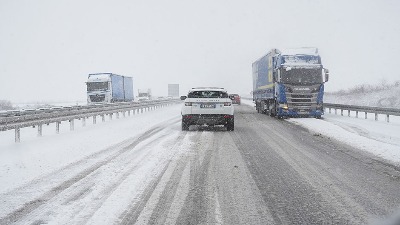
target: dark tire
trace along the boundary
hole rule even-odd
[[[234,118],[230,119],[232,120],[229,120],[226,127],[227,127],[227,131],[234,131]]]
[[[321,119],[322,118],[320,114],[319,116],[315,116],[316,119]]]
[[[276,104],[274,104],[274,107],[269,109],[269,114],[271,117],[275,117],[276,115]]]
[[[189,130],[189,126],[191,126],[183,120],[182,121],[181,125],[182,127],[182,131],[188,131]]]

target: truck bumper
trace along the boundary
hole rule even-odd
[[[277,116],[282,117],[320,117],[324,114],[324,110],[310,109],[298,111],[291,109],[287,109],[287,110],[280,108],[278,110]]]

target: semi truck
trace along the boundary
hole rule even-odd
[[[132,77],[123,76],[111,73],[96,73],[88,75],[88,79],[86,83],[87,87],[87,103],[101,103],[124,102],[134,101],[133,88],[133,81]]]
[[[329,71],[323,67],[319,53],[317,48],[300,48],[296,49],[288,49],[284,50],[272,49],[265,55],[252,64],[253,90],[252,92],[257,112],[267,114],[273,117],[283,118],[290,117],[311,117],[320,118],[324,114],[323,107],[324,83],[328,81],[329,77]]]

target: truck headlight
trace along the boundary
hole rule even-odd
[[[288,105],[286,104],[279,104],[279,107],[285,110],[288,110]]]

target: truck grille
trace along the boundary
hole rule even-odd
[[[317,94],[319,93],[303,93],[305,94],[298,93],[294,94],[290,93],[286,93],[287,95],[287,99],[288,107],[293,109],[297,111],[298,110],[307,110],[314,109],[316,108]]]
[[[104,102],[105,98],[105,97],[104,93],[103,95],[90,95],[90,101],[93,102]]]

